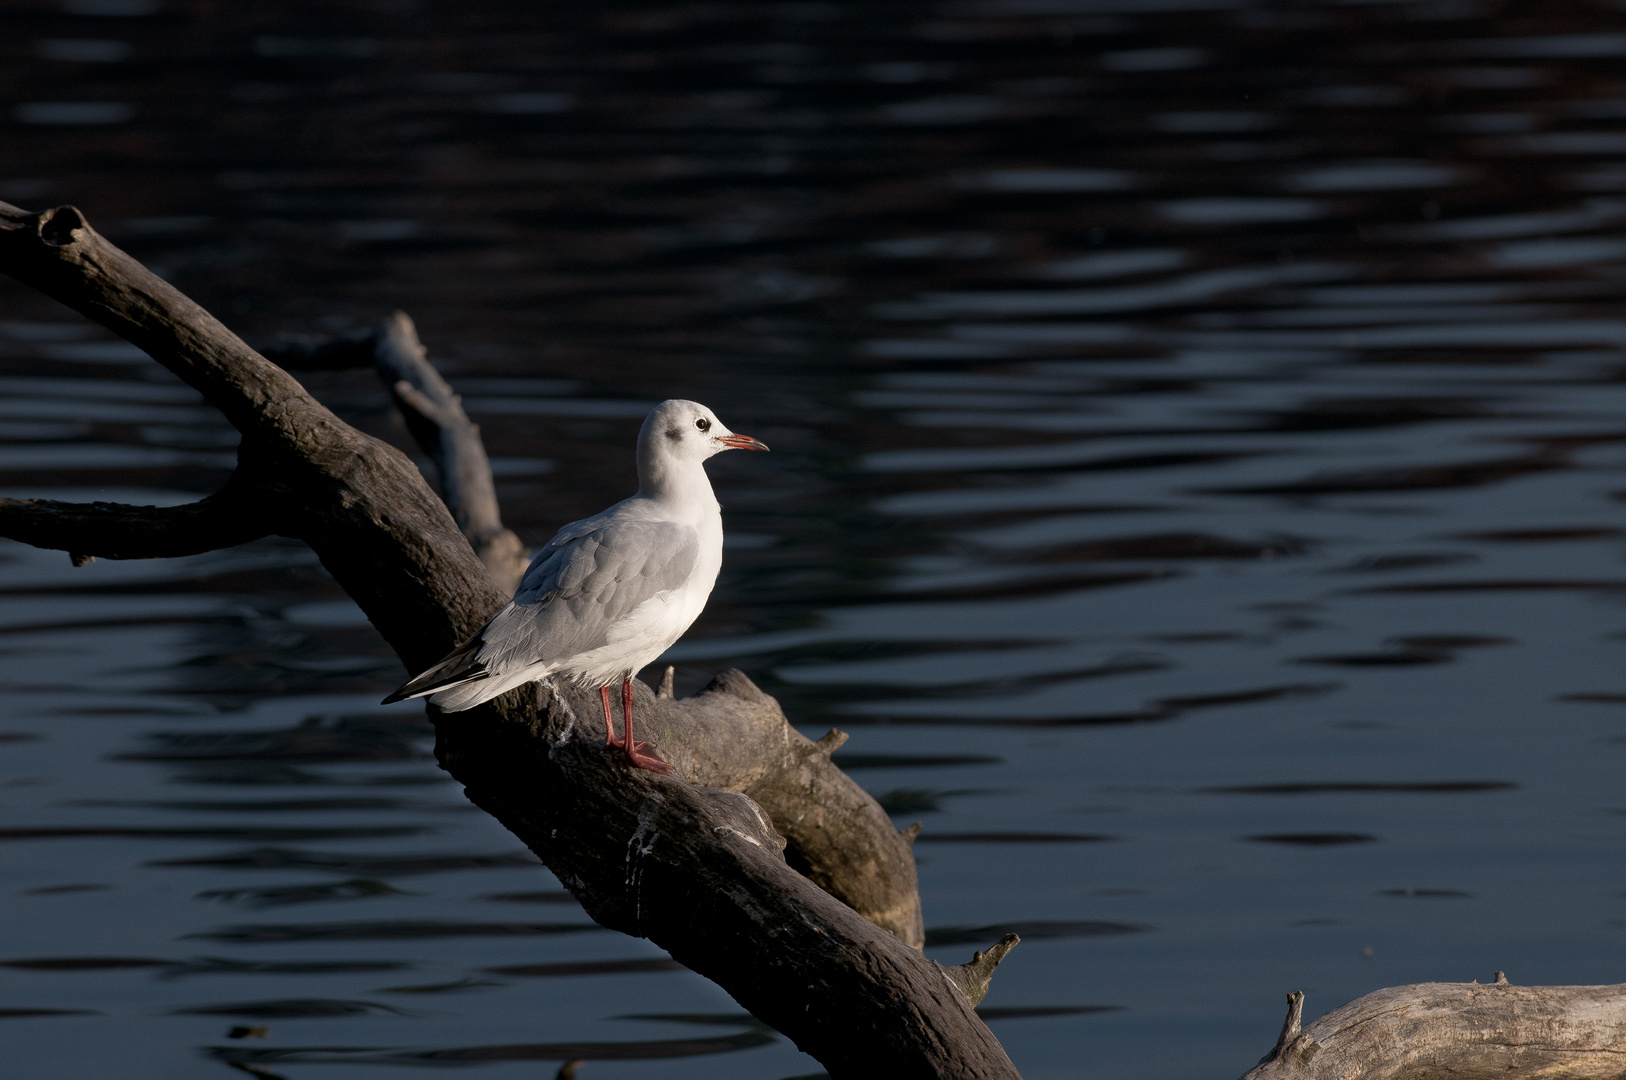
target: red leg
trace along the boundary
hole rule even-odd
[[[637,745],[634,741],[632,733],[632,701],[633,697],[630,676],[624,676],[621,683],[621,696],[625,737],[625,746],[629,754],[635,751]]]
[[[622,685],[622,694],[624,729],[624,747],[629,761],[632,765],[665,775],[671,773],[671,765],[661,758],[653,744],[635,740],[633,735],[632,706],[633,693],[630,675],[623,678]]]
[[[600,687],[601,706],[603,711],[606,730],[606,746],[612,746],[621,745],[614,728],[610,701],[610,687],[606,685]]]

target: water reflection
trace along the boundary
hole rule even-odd
[[[1275,7],[1195,0],[752,6],[479,12],[407,5],[232,12],[135,0],[70,0],[8,17],[20,60],[8,67],[0,199],[77,202],[113,237],[252,338],[358,329],[398,305],[410,311],[487,436],[508,521],[533,541],[631,484],[630,440],[648,401],[694,396],[776,446],[772,472],[715,468],[732,535],[723,579],[702,624],[671,655],[684,693],[727,664],[743,665],[815,736],[832,724],[856,733],[836,758],[921,833],[917,847],[934,956],[957,962],[1011,930],[1024,936],[983,1009],[1029,1078],[1152,1072],[1171,1079],[1248,1066],[1277,1031],[1281,991],[1311,985],[1317,1010],[1381,985],[1506,968],[1524,983],[1614,981],[1602,941],[1619,930],[1618,799],[1622,410],[1623,34],[1591,8],[1519,13],[1424,3]],[[595,932],[546,872],[436,771],[421,716],[374,706],[400,675],[388,650],[301,545],[270,540],[208,557],[73,568],[61,553],[0,550],[1,799],[10,877],[0,996],[19,1071],[119,1072],[132,1049],[170,1073],[235,1068],[294,1077],[355,1060],[410,1069],[598,1058],[636,1076],[795,1076],[817,1067],[749,1020],[672,1011],[733,1006],[648,944]],[[144,355],[16,286],[0,285],[0,468],[7,495],[175,503],[217,486],[233,460],[234,432]],[[407,444],[370,373],[307,372],[306,383],[354,424]],[[197,1007],[282,1011],[239,1030]],[[431,995],[435,1010],[378,1003],[395,993]],[[1192,980],[1227,992],[1186,1001]]]

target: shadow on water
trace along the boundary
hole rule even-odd
[[[411,721],[375,716],[343,716],[331,718],[311,716],[290,729],[216,732],[154,732],[147,737],[156,748],[123,755],[127,760],[174,762],[257,761],[343,762],[421,760],[428,756],[422,748],[422,739],[432,735],[432,728],[420,718]]]
[[[340,900],[359,900],[391,895],[412,895],[382,882],[369,879],[348,879],[344,881],[273,887],[206,890],[197,894],[197,899],[205,899],[255,908],[275,907]]]
[[[1327,1007],[1381,985],[1463,976],[1493,962],[1530,983],[1615,982],[1619,800],[1626,417],[1626,85],[1618,14],[1569,0],[1523,8],[1480,3],[961,2],[460,7],[435,0],[295,6],[75,0],[0,15],[0,198],[32,208],[67,202],[250,340],[361,329],[397,306],[408,311],[486,437],[506,520],[531,544],[628,491],[631,439],[650,402],[690,396],[775,446],[775,454],[712,465],[729,532],[724,571],[705,615],[670,655],[682,694],[739,665],[810,734],[854,733],[836,758],[901,818],[930,815],[917,849],[931,945],[950,963],[1012,931],[1023,937],[983,1010],[1029,1080],[1095,1071],[1184,1080],[1248,1066],[1276,1032],[1281,989],[1312,984]],[[697,977],[644,944],[594,930],[556,881],[438,772],[422,713],[375,704],[402,676],[390,650],[302,544],[270,539],[189,559],[71,566],[65,555],[0,545],[0,830],[7,866],[0,1002],[17,1071],[113,1075],[137,1057],[167,1076],[202,1067],[274,1077],[355,1061],[410,1069],[615,1058],[627,1077],[793,1076],[818,1070]],[[141,353],[20,287],[0,282],[0,475],[5,495],[176,504],[217,488],[233,464],[236,432]],[[410,445],[372,374],[311,370],[300,377],[351,424]],[[217,1047],[224,1016],[273,1021]],[[429,995],[434,1010],[377,1005],[384,994]]]
[[[369,875],[375,877],[407,876],[504,867],[540,867],[540,861],[528,851],[489,855],[446,854],[442,855],[383,855],[375,856],[314,852],[280,848],[258,848],[215,856],[157,861],[149,865],[164,867],[209,867],[233,869],[276,870],[292,868],[325,870],[336,873]]]
[[[616,1061],[661,1060],[720,1054],[756,1048],[774,1043],[777,1037],[767,1030],[752,1030],[735,1035],[626,1042],[564,1042],[456,1047],[414,1050],[323,1047],[266,1049],[209,1048],[211,1058],[230,1064],[254,1067],[265,1065],[356,1064],[420,1067],[527,1061],[611,1060]]]
[[[286,1019],[327,1018],[382,1014],[397,1015],[412,1015],[406,1011],[383,1004],[361,1001],[326,999],[280,999],[275,1000],[203,1005],[170,1010],[175,1015],[203,1015],[253,1019]]]
[[[248,924],[191,934],[186,937],[242,944],[271,944],[318,941],[389,941],[468,937],[476,938],[571,934],[602,931],[602,927],[592,923],[466,923],[443,921],[382,920],[369,922],[344,922],[309,924]]]
[[[1008,934],[1017,934],[1025,940],[1039,940],[1104,937],[1141,932],[1151,929],[1145,926],[1099,921],[1022,921],[989,926],[956,926],[928,928],[926,935],[926,947],[974,945],[993,942]]]

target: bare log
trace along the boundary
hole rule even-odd
[[[639,689],[639,702],[677,775],[631,770],[604,746],[596,702],[535,683],[450,719],[429,708],[437,729],[436,755],[470,795],[539,854],[600,924],[651,938],[842,1077],[1016,1077],[1014,1067],[972,1009],[965,980],[922,956],[918,897],[909,849],[876,805],[829,761],[828,751],[788,728],[775,702],[732,672],[697,697],[680,702]],[[306,540],[413,672],[428,666],[489,617],[503,599],[452,518],[404,454],[349,427],[195,304],[102,238],[70,206],[34,215],[0,203],[0,268],[131,340],[200,391],[244,434],[231,489],[251,499],[266,530]],[[809,876],[800,875],[784,859],[787,835]]]
[[[1511,985],[1500,971],[1492,984],[1424,983],[1383,989],[1361,997],[1300,1028],[1303,993],[1288,994],[1289,1011],[1276,1047],[1242,1080],[1432,1080],[1436,1078],[1516,1080],[1563,1077],[1567,1080],[1615,1080],[1626,1075],[1626,985],[1521,987]]]

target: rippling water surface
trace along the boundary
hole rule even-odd
[[[853,731],[839,759],[906,824],[915,820],[931,956],[957,963],[1010,928],[1024,936],[983,1009],[1025,1076],[1182,1080],[1239,1074],[1272,1044],[1287,989],[1306,989],[1312,1015],[1380,986],[1425,979],[1589,983],[1623,978],[1626,500],[1626,11],[1604,3],[1250,3],[1243,0],[964,0],[892,4],[488,5],[40,0],[0,12],[0,198],[32,208],[73,201],[114,238],[251,338],[350,330],[404,307],[487,434],[507,518],[531,542],[628,492],[637,422],[653,400],[693,396],[776,450],[714,463],[731,545],[709,612],[673,653],[681,693],[740,665],[808,732]],[[403,672],[375,633],[300,544],[270,540],[191,559],[71,567],[65,554],[0,546],[0,896],[0,1019],[10,1076],[341,1077],[355,1064],[533,1078],[582,1057],[581,1077],[785,1077],[818,1067],[648,943],[598,930],[539,864],[434,767],[420,709],[375,705]],[[214,489],[232,466],[235,432],[155,363],[28,290],[0,282],[0,481],[6,494],[177,503]],[[409,445],[369,374],[308,378],[351,422]]]

